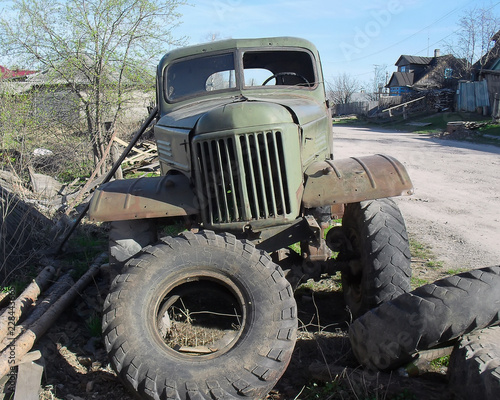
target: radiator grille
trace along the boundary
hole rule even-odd
[[[290,200],[286,176],[282,133],[278,130],[271,130],[206,140],[197,140],[195,144],[195,155],[197,159],[198,173],[198,190],[204,210],[203,218],[205,223],[212,224],[246,221],[280,217],[290,213]]]

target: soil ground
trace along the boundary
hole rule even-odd
[[[500,260],[500,176],[500,147],[461,141],[447,140],[428,135],[334,125],[334,154],[335,158],[382,153],[395,157],[406,167],[413,182],[415,190],[413,196],[396,198],[406,222],[409,233],[420,242],[431,246],[433,252],[447,269],[457,270],[479,268],[498,264]]]
[[[406,166],[415,185],[415,195],[397,200],[405,217],[410,235],[420,242],[431,246],[432,250],[443,263],[431,268],[425,260],[413,259],[413,274],[432,282],[451,269],[469,269],[499,263],[500,249],[496,246],[500,238],[500,178],[498,171],[500,148],[441,140],[427,136],[393,132],[377,132],[363,128],[335,127],[335,158],[383,152],[396,157]],[[300,323],[299,337],[291,362],[284,375],[267,398],[274,400],[318,399],[453,399],[447,387],[445,367],[428,367],[423,374],[410,378],[405,370],[374,374],[363,373],[352,355],[347,334],[349,320],[337,276],[314,285],[304,285],[296,294]],[[102,273],[85,291],[72,306],[43,337],[34,348],[41,350],[45,364],[41,399],[56,399],[73,400],[88,399],[105,400],[132,399],[109,366],[99,333],[102,304],[109,286],[109,277]]]

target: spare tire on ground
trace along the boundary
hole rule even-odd
[[[474,270],[445,278],[419,288],[381,305],[365,314],[350,325],[349,335],[354,354],[361,364],[373,370],[390,370],[409,362],[416,352],[429,349],[477,329],[485,328],[500,321],[500,266]]]
[[[451,355],[448,370],[450,387],[457,397],[457,399],[470,400],[493,400],[498,399],[500,392],[500,326],[496,326],[476,331],[466,335],[458,341]]]

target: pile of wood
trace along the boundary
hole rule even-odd
[[[15,391],[14,400],[38,397],[38,393],[44,365],[37,361],[42,357],[40,351],[29,353],[35,343],[55,322],[62,313],[75,299],[99,272],[101,265],[107,258],[108,254],[104,253],[97,257],[87,271],[75,284],[69,272],[61,276],[56,280],[56,269],[48,265],[17,298],[12,290],[4,293],[0,297],[0,304],[5,306],[0,315],[0,378],[7,379],[6,386],[9,392]],[[9,382],[15,383],[15,387],[9,387]],[[45,291],[43,299],[38,297]]]
[[[472,121],[455,121],[451,122],[448,122],[446,130],[441,135],[442,138],[455,139],[465,139],[473,136],[477,136],[480,132],[478,129],[482,127],[487,125],[487,123],[483,123]]]
[[[439,112],[447,111],[451,111],[454,107],[455,97],[455,92],[450,89],[442,89],[440,90],[435,90],[431,91],[427,96],[427,103],[429,108]]]
[[[411,110],[412,112],[417,111],[422,111],[424,107],[428,112],[433,110],[438,112],[449,111],[453,110],[454,106],[455,98],[455,91],[450,89],[433,89],[435,90],[421,91],[417,92],[404,96],[404,103],[418,98],[425,97],[425,100],[414,105]]]
[[[133,147],[129,156],[125,158],[123,165],[123,172],[132,172],[147,171],[151,172],[159,170],[158,154],[156,142],[146,140]],[[115,141],[125,148],[129,144],[116,137]]]

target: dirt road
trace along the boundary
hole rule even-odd
[[[405,165],[414,184],[415,192],[414,196],[398,198],[397,201],[405,218],[409,234],[421,243],[430,245],[437,258],[443,262],[446,268],[476,268],[500,264],[500,147],[439,139],[430,136],[341,126],[335,125],[334,130],[334,158],[382,153],[394,156]]]

